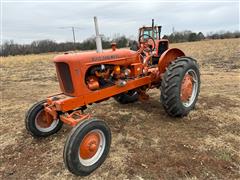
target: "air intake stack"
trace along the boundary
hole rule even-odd
[[[96,35],[96,42],[97,52],[100,53],[103,51],[102,48],[102,44],[101,37],[99,33],[98,22],[97,23],[97,18],[95,15],[94,18],[95,29]]]

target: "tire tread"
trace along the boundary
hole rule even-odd
[[[192,58],[184,56],[185,57],[180,57],[170,63],[170,64],[167,68],[163,76],[163,77],[160,90],[161,90],[161,97],[160,99],[164,108],[169,115],[175,117],[180,117],[184,116],[188,114],[190,110],[189,109],[187,110],[183,108],[179,101],[179,94],[178,96],[180,86],[181,76],[186,70],[190,65],[196,69],[199,76],[199,86],[197,87],[200,87],[200,78],[199,67],[196,61]],[[191,107],[191,110],[194,106],[196,101],[195,100],[193,107]],[[200,90],[201,89],[198,89],[198,94]]]

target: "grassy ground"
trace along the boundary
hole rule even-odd
[[[113,139],[109,156],[102,166],[85,179],[205,179],[240,179],[240,173],[240,86],[240,61],[239,57],[240,39],[230,39],[228,40],[217,40],[188,43],[174,44],[170,46],[180,48],[188,55],[197,59],[201,68],[201,93],[195,110],[191,112],[188,116],[181,119],[173,119],[166,114],[159,101],[160,93],[158,89],[149,91],[150,99],[146,103],[139,102],[129,105],[120,105],[112,99],[90,107],[87,111],[105,119],[111,128]],[[34,139],[25,131],[24,120],[25,112],[33,103],[59,91],[54,68],[51,60],[56,54],[46,54],[42,55],[31,55],[2,58],[0,66],[1,70],[1,85],[0,90],[1,96],[0,145],[0,179],[82,179],[72,175],[65,169],[62,157],[65,140],[71,128],[66,126],[57,134],[45,139]]]

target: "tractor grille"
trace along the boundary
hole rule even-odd
[[[63,87],[65,92],[68,93],[73,93],[74,89],[73,90],[73,85],[71,76],[69,66],[67,63],[61,62],[57,62],[56,65],[58,75],[59,79],[62,83],[62,87]]]

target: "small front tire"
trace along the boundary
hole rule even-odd
[[[58,119],[54,120],[53,118],[49,123],[47,120],[46,114],[44,110],[44,106],[43,104],[47,101],[43,100],[35,104],[30,108],[26,114],[25,120],[25,124],[26,128],[31,135],[35,137],[46,137],[56,133],[62,128],[63,122]],[[51,115],[49,115],[50,117],[51,119]]]
[[[70,172],[78,176],[84,176],[88,175],[100,166],[105,160],[109,152],[110,147],[111,143],[111,132],[109,127],[104,121],[96,119],[89,119],[91,120],[86,120],[74,127],[70,133],[65,144],[63,157],[66,166]]]

